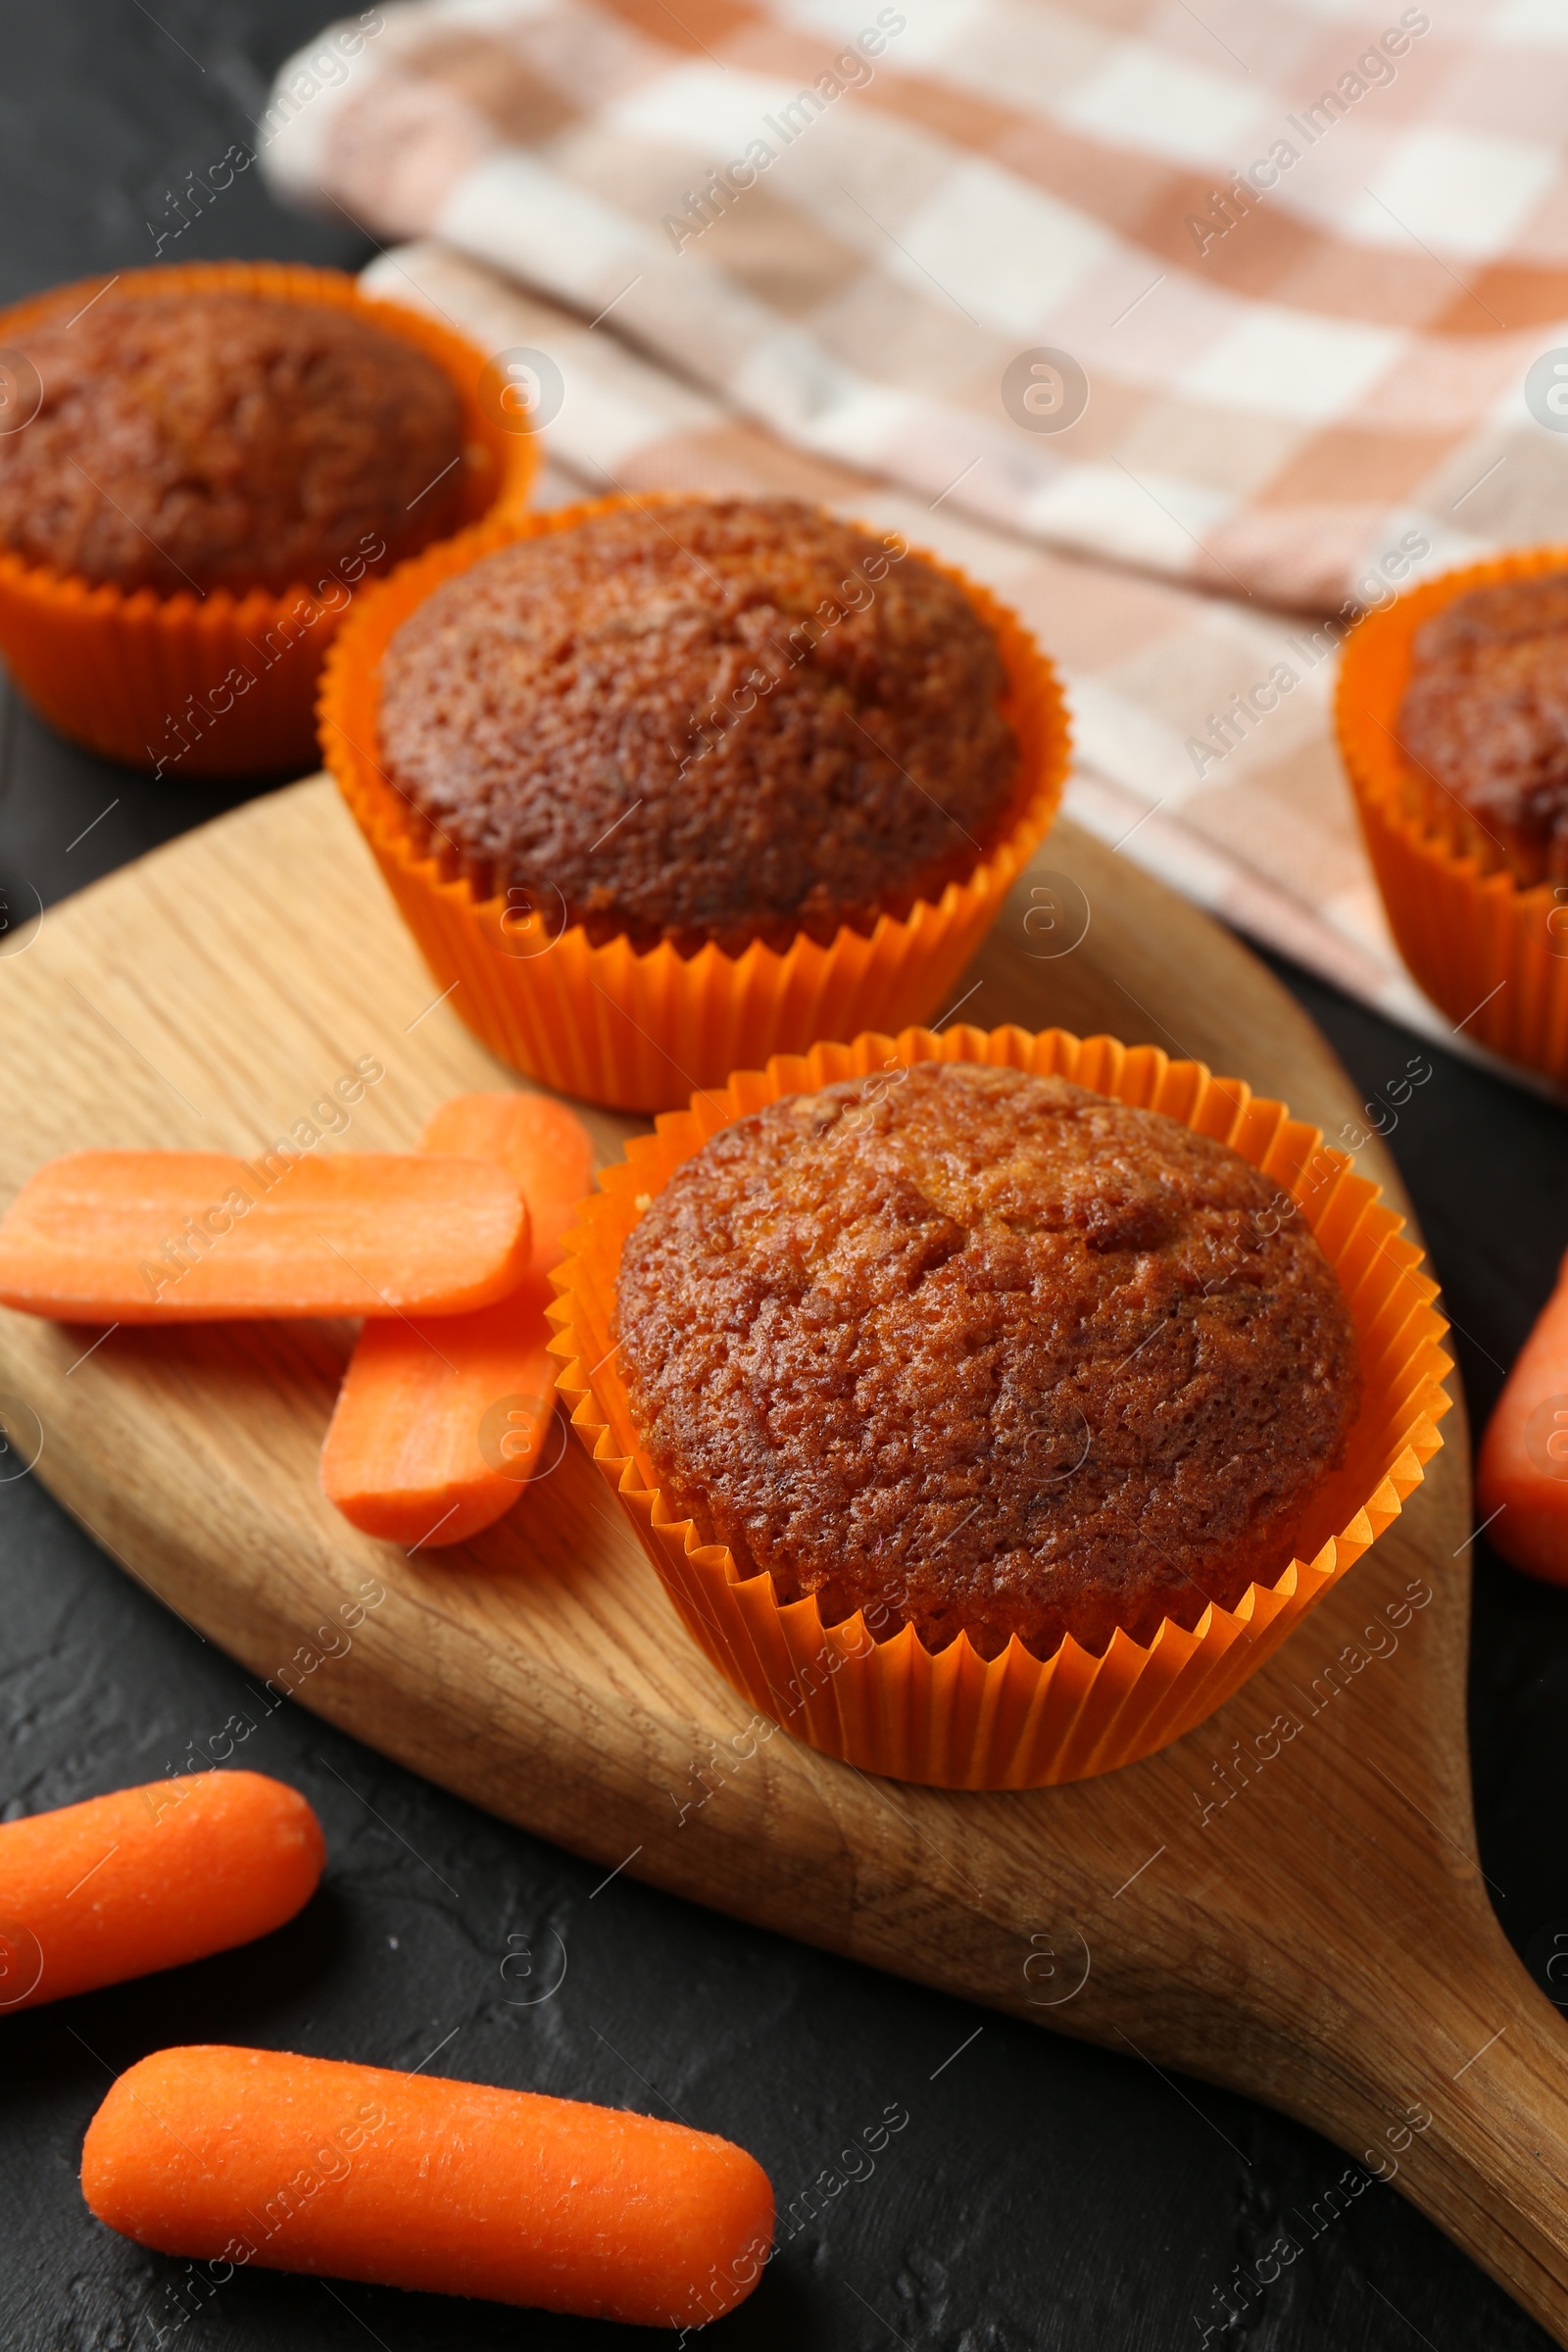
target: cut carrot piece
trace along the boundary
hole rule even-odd
[[[322,1834],[312,1808],[294,1788],[255,1773],[236,1770],[172,1778],[0,1826],[0,2010],[27,2007],[188,1962],[266,1935],[295,1915],[315,1890],[325,1859]]]
[[[593,1180],[594,1143],[578,1114],[552,1097],[515,1091],[504,1093],[473,1093],[452,1098],[435,1108],[420,1134],[418,1150],[494,1161],[516,1180],[528,1204],[532,1222],[532,1270],[543,1278],[563,1260],[564,1236]]]
[[[315,1158],[271,1153],[254,1163],[217,1152],[83,1152],[50,1161],[25,1183],[0,1226],[0,1303],[56,1319],[111,1323],[460,1312],[483,1306],[514,1288],[529,1264],[529,1219],[516,1181],[491,1162],[437,1154],[343,1153]]]
[[[1544,1581],[1568,1584],[1568,1260],[1564,1259],[1555,1288],[1514,1364],[1486,1430],[1477,1465],[1477,1508],[1491,1545],[1514,1566]]]
[[[545,1349],[547,1286],[533,1275],[511,1297],[471,1315],[367,1324],[357,1344],[322,1447],[321,1489],[338,1510],[363,1532],[413,1548],[437,1548],[466,1541],[505,1515],[544,1457],[555,1420],[555,1360]]]
[[[644,2116],[543,2095],[263,2050],[212,2046],[166,2049],[134,2065],[111,2089],[86,2132],[81,2176],[84,2197],[98,2220],[141,2244],[172,2255],[470,2296],[654,2327],[698,2326],[741,2301],[761,2272],[771,2237],[774,2200],[766,2175],[749,2154],[721,2137]]]
[[[353,1524],[368,1534],[416,1548],[437,1548],[466,1541],[500,1519],[515,1502],[520,1489],[550,1455],[555,1408],[555,1361],[548,1349],[546,1271],[559,1261],[564,1234],[592,1181],[593,1143],[575,1113],[547,1096],[512,1093],[462,1095],[437,1107],[422,1132],[419,1149],[492,1159],[520,1184],[532,1214],[533,1250],[530,1276],[510,1298],[473,1315],[366,1326],[346,1375],[322,1450],[320,1477],[324,1494]]]

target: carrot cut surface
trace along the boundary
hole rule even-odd
[[[213,2046],[168,2049],[135,2064],[111,2089],[86,2132],[81,2188],[96,2218],[140,2244],[173,2255],[490,2299],[655,2327],[698,2326],[739,2303],[762,2270],[771,2236],[774,2201],[766,2175],[750,2155],[729,2141],[677,2124],[553,2097],[270,2051]]]
[[[575,1113],[547,1096],[515,1093],[462,1095],[437,1107],[422,1133],[419,1150],[491,1159],[520,1185],[529,1205],[532,1237],[531,1271],[515,1292],[487,1309],[459,1317],[367,1324],[351,1360],[323,1447],[320,1474],[326,1497],[361,1531],[418,1549],[462,1544],[504,1516],[536,1470],[555,1467],[561,1435],[555,1426],[555,1360],[548,1350],[548,1270],[559,1261],[564,1234],[592,1180],[593,1143]]]
[[[206,1152],[83,1152],[50,1161],[25,1183],[0,1226],[0,1303],[56,1319],[111,1323],[460,1312],[481,1307],[514,1288],[529,1265],[529,1219],[516,1180],[491,1161],[426,1153],[340,1153],[315,1157],[270,1153],[255,1161]]]
[[[293,1788],[252,1772],[219,1770],[150,1784],[0,1826],[0,2010],[27,2007],[201,1958],[269,1933],[292,1917],[313,1894],[324,1862],[324,1841],[313,1809]]]
[[[1527,1340],[1500,1394],[1481,1446],[1477,1467],[1477,1508],[1489,1544],[1515,1567],[1544,1581],[1568,1584],[1568,1262],[1566,1258],[1556,1287]]]
[[[367,1324],[351,1359],[323,1446],[320,1473],[323,1493],[352,1524],[368,1534],[412,1547],[436,1548],[466,1541],[506,1514],[549,1450],[554,1454],[555,1360],[546,1350],[548,1285],[532,1276],[513,1296],[471,1315]]]

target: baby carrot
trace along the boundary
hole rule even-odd
[[[0,2010],[26,2007],[181,1964],[253,1939],[282,1925],[306,1903],[318,1882],[324,1859],[324,1841],[313,1809],[294,1788],[250,1771],[221,1771],[160,1781],[0,1826]]]
[[[767,2177],[750,2155],[725,2139],[671,2123],[560,2098],[263,2050],[203,2046],[164,2050],[137,2063],[111,2089],[86,2132],[81,2180],[86,2202],[100,2221],[141,2244],[169,2254],[471,2296],[655,2327],[699,2325],[739,2303],[760,2273],[772,2233],[773,2198]]]
[[[0,1225],[0,1303],[63,1320],[120,1323],[463,1311],[482,1306],[515,1287],[528,1262],[528,1215],[515,1180],[491,1163],[435,1154],[347,1153],[291,1158],[276,1152],[255,1162],[209,1152],[81,1152],[49,1161],[26,1182]]]
[[[1545,1581],[1568,1584],[1568,1260],[1565,1256],[1556,1287],[1524,1345],[1496,1403],[1480,1450],[1477,1472],[1477,1508],[1490,1544],[1515,1567]]]
[[[592,1180],[593,1144],[576,1113],[547,1096],[515,1092],[460,1096],[438,1106],[421,1133],[419,1150],[493,1160],[520,1185],[531,1213],[532,1249],[529,1276],[509,1298],[473,1314],[366,1325],[352,1358],[323,1446],[320,1475],[323,1492],[350,1522],[374,1537],[424,1549],[464,1543],[505,1515],[545,1454],[555,1418],[555,1360],[548,1351],[548,1270],[560,1260],[564,1232]]]

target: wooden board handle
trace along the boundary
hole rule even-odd
[[[1365,1984],[1383,2024],[1368,2009],[1350,2037],[1362,2061],[1359,2081],[1326,2049],[1316,2053],[1327,2094],[1316,2114],[1309,2098],[1281,2099],[1396,2187],[1482,2264],[1560,2344],[1568,2344],[1568,2051],[1562,2021],[1506,1942],[1489,1908],[1458,1922],[1451,1907],[1444,1917],[1410,1917],[1403,1983],[1393,1983],[1382,1968]],[[1353,2175],[1325,2200],[1343,2210],[1354,2192]],[[1358,2147],[1346,2123],[1359,2109],[1367,2136]]]

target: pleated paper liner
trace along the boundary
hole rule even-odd
[[[104,757],[188,779],[264,773],[311,767],[316,759],[315,703],[322,661],[342,615],[360,590],[340,572],[284,591],[130,592],[31,564],[0,548],[0,650],[24,697],[58,730]],[[522,507],[537,465],[537,436],[512,430],[479,397],[485,354],[417,311],[364,295],[353,278],[336,271],[277,264],[200,263],[121,273],[113,298],[233,291],[346,310],[418,347],[441,367],[461,396],[464,416],[463,527]],[[0,352],[24,342],[27,331],[46,318],[79,312],[107,288],[101,279],[52,290],[0,314]]]
[[[1427,580],[1358,623],[1344,647],[1336,703],[1340,749],[1355,795],[1363,835],[1396,944],[1416,982],[1457,1026],[1498,1054],[1568,1087],[1568,884],[1545,882],[1526,888],[1500,860],[1500,852],[1463,808],[1403,757],[1395,729],[1409,671],[1411,640],[1424,621],[1462,594],[1498,583],[1568,570],[1568,547],[1543,547],[1494,559]]]
[[[619,1499],[693,1639],[751,1704],[821,1750],[873,1773],[954,1788],[1021,1788],[1096,1776],[1156,1751],[1200,1724],[1235,1692],[1396,1516],[1441,1443],[1446,1324],[1431,1305],[1437,1290],[1377,1188],[1281,1104],[1155,1048],[1063,1033],[960,1028],[859,1038],[735,1075],[724,1092],[659,1119],[655,1135],[631,1140],[624,1163],[605,1170],[555,1276],[558,1380],[578,1433]],[[1365,1394],[1344,1467],[1322,1483],[1303,1528],[1303,1551],[1271,1586],[1253,1585],[1233,1611],[1210,1604],[1191,1632],[1168,1618],[1146,1647],[1118,1631],[1102,1658],[1069,1640],[1048,1660],[1038,1660],[1014,1639],[996,1660],[982,1660],[965,1635],[934,1653],[910,1627],[877,1642],[859,1614],[824,1628],[815,1598],[780,1605],[768,1574],[740,1577],[732,1553],[669,1511],[635,1435],[611,1331],[622,1244],[651,1197],[713,1131],[785,1094],[927,1059],[979,1061],[1062,1077],[1128,1103],[1153,1108],[1230,1144],[1296,1201],[1336,1270],[1353,1314]]]
[[[452,991],[452,1006],[497,1057],[558,1090],[621,1109],[655,1111],[685,1101],[694,1089],[722,1084],[730,1070],[779,1053],[804,1051],[818,1038],[928,1018],[942,1006],[1056,812],[1068,761],[1069,728],[1055,670],[1017,618],[980,586],[943,564],[999,636],[1008,680],[1006,711],[1020,745],[1020,766],[1010,830],[963,882],[950,884],[938,902],[917,901],[906,917],[883,913],[868,936],[846,925],[824,946],[802,934],[783,952],[757,942],[736,957],[711,945],[685,958],[666,943],[639,955],[624,937],[594,947],[581,925],[566,925],[565,908],[478,898],[468,880],[444,870],[412,811],[378,767],[380,659],[394,631],[440,583],[508,541],[566,528],[635,501],[611,497],[501,522],[414,559],[365,597],[346,622],[326,668],[320,707],[322,752],[440,988]]]

